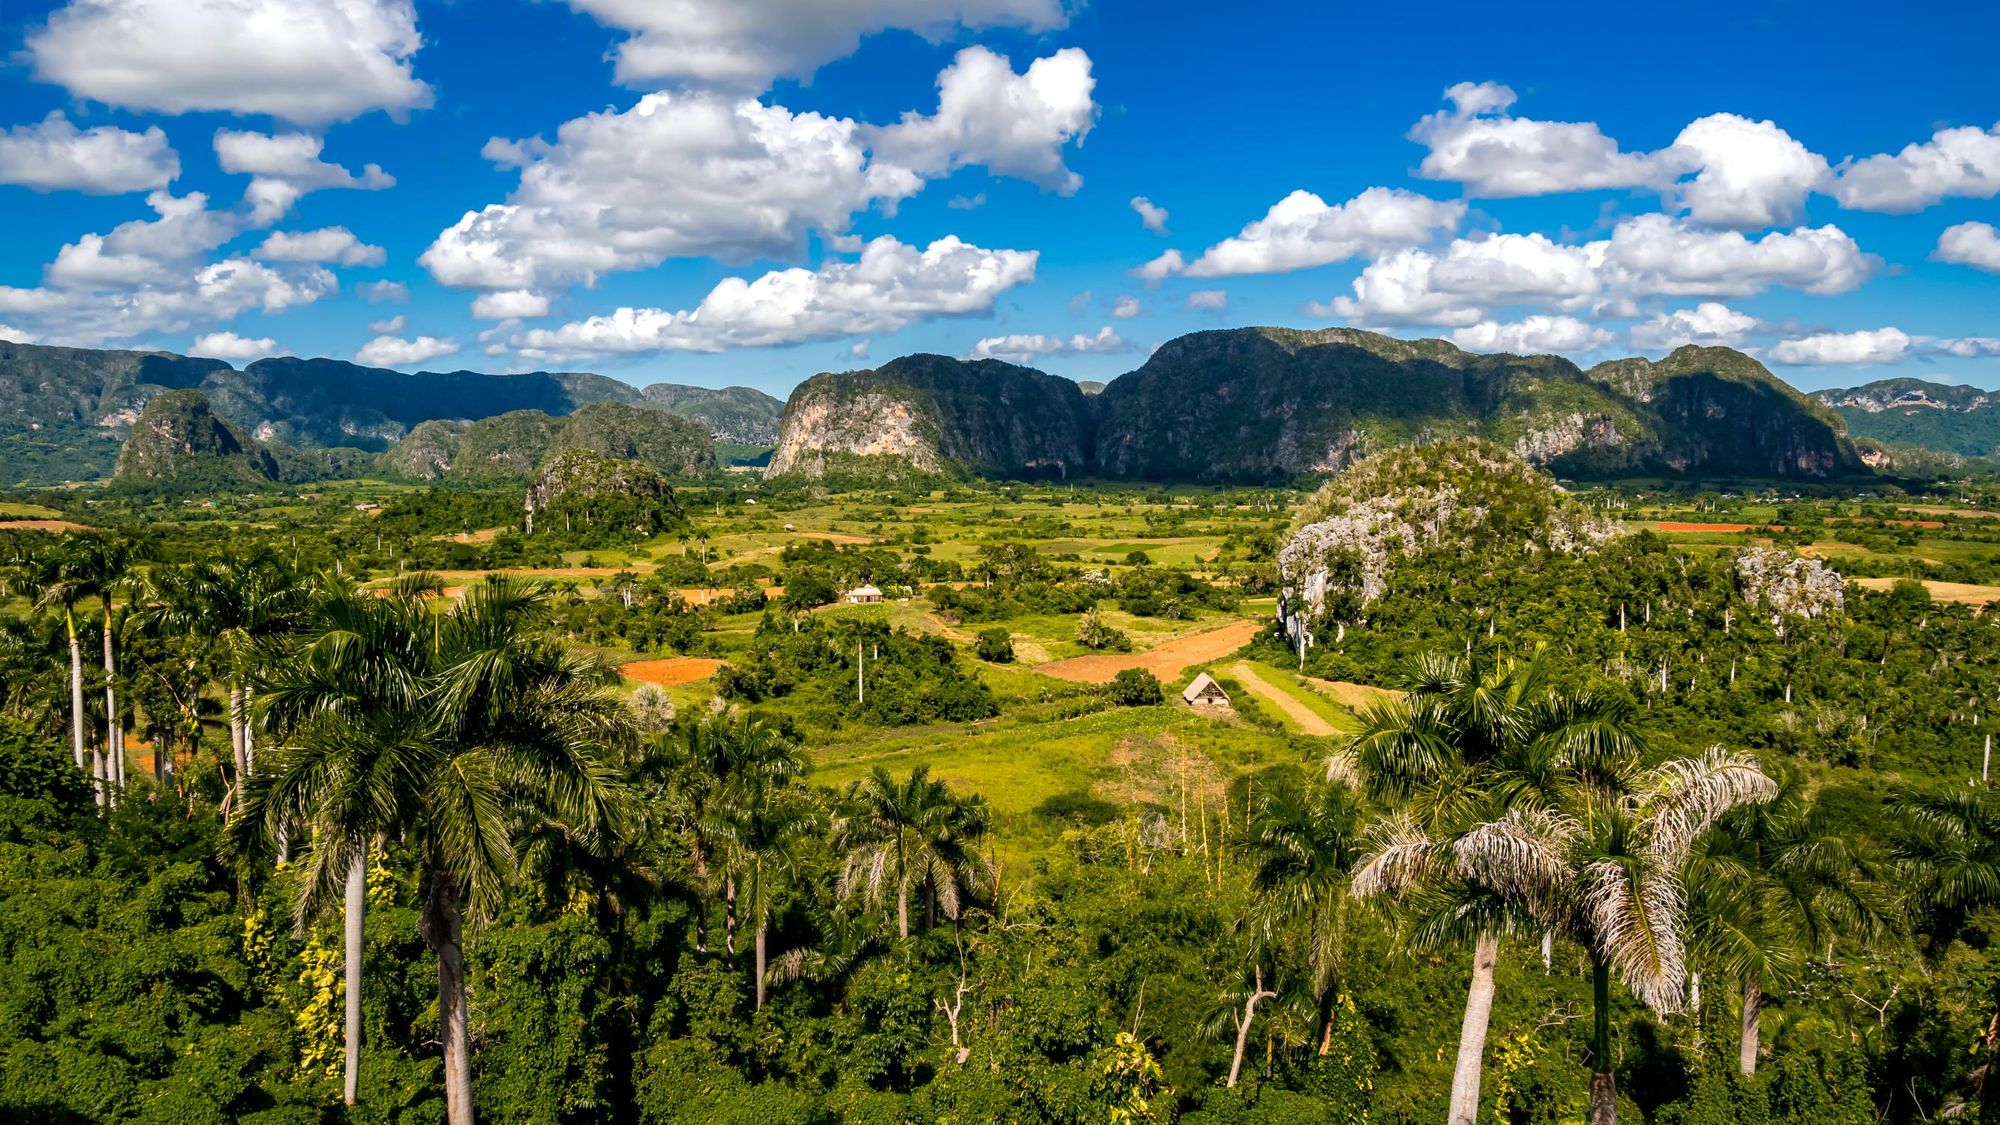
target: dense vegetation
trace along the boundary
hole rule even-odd
[[[527,534],[520,489],[406,488],[184,498],[52,494],[9,514],[70,517],[105,531],[0,533],[0,1118],[26,1121],[1190,1122],[1644,1120],[1669,1125],[2000,1119],[2000,1089],[1988,1089],[2000,1000],[2000,814],[1982,755],[2000,659],[1990,618],[1908,582],[1867,589],[1832,573],[1988,578],[2000,549],[1981,495],[1560,492],[1492,447],[1441,445],[1365,463],[1312,500],[1243,491],[928,482],[849,493],[689,482],[643,512],[543,501]],[[1164,643],[1269,612],[1280,586],[1313,633],[1302,654],[1272,629],[1213,667],[1235,705],[1206,715],[1177,704],[1184,674],[1133,665],[1092,684],[1037,671],[1063,658],[1141,660]],[[693,656],[727,661],[706,679],[629,690],[613,661]],[[1316,692],[1330,680],[1402,689],[1337,707]],[[1297,584],[1315,566],[1347,575],[1311,605]],[[1335,728],[1314,735],[1257,680]],[[1292,551],[1295,533],[1343,519],[1347,528]],[[884,603],[842,604],[864,582]]]

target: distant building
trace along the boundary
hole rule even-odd
[[[865,584],[849,591],[845,600],[850,604],[871,604],[882,603],[884,599],[882,591],[874,586]]]
[[[1217,682],[1204,671],[1198,674],[1183,692],[1183,700],[1192,707],[1217,706],[1226,707],[1230,705],[1230,698]]]

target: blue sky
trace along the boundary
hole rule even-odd
[[[156,347],[245,361],[276,352],[333,356],[406,369],[597,370],[634,382],[748,383],[781,394],[800,378],[920,351],[1005,357],[1076,378],[1111,378],[1181,332],[1246,324],[1368,327],[1485,350],[1552,351],[1585,362],[1697,342],[1739,345],[1807,389],[1899,375],[2000,387],[2000,89],[1990,76],[2000,5],[1907,5],[1888,21],[1873,4],[1679,4],[1675,6],[1307,5],[1041,0],[464,0],[74,0],[0,5],[0,335],[52,344]]]

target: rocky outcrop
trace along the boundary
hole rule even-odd
[[[996,360],[959,360],[934,354],[899,358],[875,370],[816,375],[798,387],[788,402],[767,476],[795,473],[818,477],[854,458],[934,473],[958,469],[995,476],[1062,476],[1083,471],[1092,463],[1092,410],[1074,382]]]
[[[565,530],[597,529],[614,530],[642,539],[684,522],[684,515],[670,484],[658,470],[640,461],[608,458],[585,450],[569,449],[552,456],[526,491],[524,503],[526,530],[533,535],[539,520],[546,531],[559,519]]]
[[[1949,457],[1992,457],[2000,454],[2000,395],[1967,385],[1947,386],[1906,377],[1873,382],[1860,387],[1819,391],[1812,396],[1842,418],[1851,434],[1900,451],[1899,455],[1888,459],[1899,473],[1926,462],[1915,451],[1925,451]]]
[[[449,476],[461,479],[529,478],[555,454],[567,450],[581,450],[609,458],[641,461],[671,476],[693,477],[705,475],[716,467],[714,444],[702,425],[655,408],[602,402],[588,405],[565,417],[554,417],[537,410],[516,411],[470,423],[432,421],[423,423],[383,456],[384,468],[411,479],[433,480]]]

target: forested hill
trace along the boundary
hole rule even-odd
[[[2000,396],[1968,385],[1948,385],[1907,378],[1880,380],[1857,387],[1818,391],[1812,396],[1839,414],[1853,435],[1883,442],[1914,446],[1930,451],[1972,457],[1991,456],[2000,451]]]
[[[1681,348],[1659,362],[1627,358],[1584,370],[1562,357],[1470,354],[1443,340],[1405,340],[1352,329],[1247,328],[1196,333],[1167,342],[1140,367],[1091,395],[1028,369],[987,361],[912,356],[871,371],[818,375],[793,394],[770,472],[817,471],[831,455],[886,456],[932,469],[944,465],[1014,475],[1091,473],[1114,478],[1201,481],[1265,481],[1333,471],[1360,456],[1408,441],[1453,436],[1485,436],[1562,475],[1597,477],[1645,475],[1826,479],[1867,473],[1837,414],[1788,386],[1747,355],[1723,348]]]
[[[170,390],[199,390],[217,416],[248,438],[303,448],[350,447],[380,453],[430,419],[474,421],[525,409],[560,417],[594,402],[606,401],[665,410],[696,421],[724,440],[760,445],[774,440],[781,402],[748,387],[710,389],[663,383],[643,389],[602,375],[573,372],[483,373],[470,371],[405,373],[327,359],[270,358],[237,368],[223,361],[164,353],[66,348],[0,342],[0,484],[108,477],[124,434],[151,399]]]

